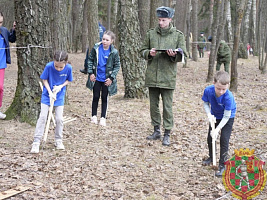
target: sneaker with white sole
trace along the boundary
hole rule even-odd
[[[36,142],[33,142],[31,150],[31,153],[39,153],[39,149],[40,143]]]
[[[0,113],[0,119],[5,119],[6,117],[6,115],[1,112]]]
[[[55,142],[56,149],[59,150],[65,150],[65,148],[61,140],[59,140]]]
[[[97,120],[97,116],[93,115],[95,116],[92,116],[91,121],[91,123],[98,124]]]
[[[99,125],[104,126],[106,126],[106,119],[103,117],[101,117],[99,123]]]

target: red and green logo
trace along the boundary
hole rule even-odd
[[[232,158],[225,162],[226,168],[222,175],[224,185],[227,191],[231,191],[233,196],[238,199],[246,200],[251,199],[259,195],[263,190],[266,183],[266,173],[263,168],[264,162],[257,158],[254,154],[254,150],[244,149],[235,150],[235,154]]]

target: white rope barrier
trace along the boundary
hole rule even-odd
[[[37,45],[28,44],[27,46],[23,47],[18,47],[14,46],[16,47],[11,46],[7,48],[0,48],[1,49],[27,49],[26,55],[27,53],[29,56],[30,51],[30,48],[44,48],[42,49],[53,48],[49,46],[50,47],[48,47]]]

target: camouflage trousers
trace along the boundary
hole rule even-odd
[[[197,49],[199,50],[199,57],[202,58],[204,57],[204,49],[202,48]]]
[[[221,63],[223,62],[217,62],[216,69],[216,71],[220,71],[221,64],[224,64],[224,70],[229,73],[229,67],[230,63],[228,62]]]
[[[173,114],[172,110],[173,98],[173,94],[174,90],[172,89],[168,89],[152,87],[149,87],[150,110],[151,122],[151,124],[154,126],[161,125],[161,116],[159,108],[159,104],[160,96],[162,97],[163,113],[163,127],[164,129],[171,130],[173,127]]]

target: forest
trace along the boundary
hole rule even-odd
[[[237,199],[225,189],[222,179],[214,178],[214,169],[202,166],[201,162],[208,154],[207,141],[208,122],[204,111],[201,98],[204,88],[212,83],[216,64],[216,57],[220,41],[224,39],[231,49],[230,73],[231,79],[230,89],[234,94],[237,104],[237,114],[230,142],[229,155],[233,155],[235,149],[246,148],[255,149],[257,157],[266,161],[267,155],[267,99],[266,95],[267,35],[267,1],[254,0],[90,0],[0,0],[0,10],[4,16],[4,26],[10,29],[16,20],[17,43],[10,45],[12,63],[6,69],[3,104],[1,111],[7,115],[6,120],[0,120],[0,196],[12,188],[23,187],[22,191],[9,199],[144,199],[148,200],[175,199]],[[187,50],[190,55],[184,63],[178,63],[177,80],[173,104],[175,126],[171,134],[171,147],[163,147],[159,141],[148,141],[144,138],[151,133],[152,128],[149,116],[148,90],[144,86],[146,63],[139,55],[139,50],[147,30],[157,26],[156,7],[167,6],[175,9],[173,25],[184,34]],[[29,154],[36,124],[40,110],[41,89],[39,83],[41,74],[47,62],[51,61],[53,53],[56,49],[65,50],[69,53],[69,59],[73,68],[74,81],[68,87],[64,116],[76,119],[64,125],[63,131],[66,150],[57,152],[53,144],[53,129],[50,128],[46,145],[38,155]],[[109,99],[109,114],[107,118],[107,127],[100,127],[90,123],[92,92],[85,87],[88,76],[79,72],[83,67],[87,48],[91,49],[99,39],[98,21],[108,30],[112,30],[116,35],[115,45],[118,49],[121,61],[121,68],[118,75],[118,94]],[[207,42],[203,58],[199,58],[197,45],[200,31],[207,37],[212,35],[212,42]],[[254,199],[267,199],[266,187]],[[248,42],[253,49],[253,55],[247,53]]]

